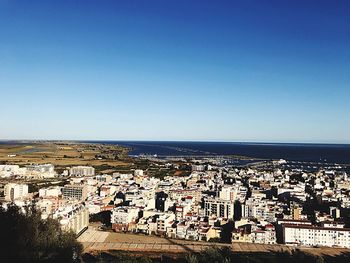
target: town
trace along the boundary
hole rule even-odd
[[[262,165],[235,165],[226,160],[208,157],[196,160],[192,158],[185,161],[190,169],[189,174],[158,177],[150,176],[146,169],[134,169],[128,173],[114,172],[110,174],[98,174],[92,166],[72,166],[58,173],[52,164],[34,164],[23,166],[8,164],[0,165],[0,176],[1,180],[0,191],[3,195],[1,199],[2,206],[6,207],[12,203],[22,208],[33,203],[41,213],[42,219],[51,218],[59,220],[62,229],[71,230],[79,237],[89,228],[89,219],[103,213],[108,215],[108,222],[104,222],[99,231],[112,231],[165,237],[171,239],[214,242],[230,244],[238,242],[264,244],[283,244],[291,246],[316,247],[333,247],[350,248],[350,180],[346,168],[339,165],[324,167],[312,171],[290,164],[285,159],[266,162]],[[159,160],[152,158],[153,163],[160,169],[167,168],[180,169],[177,160]],[[42,184],[33,189],[28,182],[35,179],[52,182],[49,186]]]

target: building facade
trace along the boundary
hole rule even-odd
[[[341,247],[350,248],[350,229],[346,228],[322,227],[311,226],[305,225],[283,225],[283,240],[285,244],[290,244],[306,246],[318,246],[337,247]]]
[[[74,199],[83,201],[84,200],[87,198],[87,187],[84,185],[72,185],[68,184],[70,185],[65,185],[62,189],[62,195],[64,199]]]
[[[213,215],[217,217],[225,218],[229,219],[233,219],[234,213],[234,202],[229,200],[225,200],[218,198],[206,197],[204,200],[204,205],[205,215],[207,216],[211,216]]]
[[[70,173],[69,171],[70,176],[79,176],[77,177],[84,176],[94,176],[95,174],[95,169],[93,167],[85,166],[78,166],[70,168]]]
[[[85,206],[81,205],[76,205],[72,206],[68,206],[58,210],[53,216],[54,219],[58,219],[60,223],[62,229],[66,230],[67,231],[72,231],[76,234],[78,235],[86,229],[87,229],[89,222],[89,214],[88,210]]]
[[[5,201],[13,201],[20,198],[26,197],[28,194],[28,185],[24,184],[8,183],[10,184],[6,184],[4,188]]]

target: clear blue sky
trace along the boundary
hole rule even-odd
[[[0,0],[0,139],[87,139],[144,140],[193,140],[303,142],[350,142],[350,1],[343,0],[335,1],[207,1],[173,0],[165,1],[139,0],[110,1],[104,0],[35,1]]]

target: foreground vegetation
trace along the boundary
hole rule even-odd
[[[23,212],[16,205],[10,205],[7,210],[0,206],[0,231],[2,240],[0,248],[1,262],[75,262],[80,262],[80,257],[82,250],[82,245],[77,241],[74,233],[63,231],[60,226],[58,221],[51,219],[42,220],[40,212],[36,210],[33,206],[27,207]],[[5,261],[1,260],[6,259]]]

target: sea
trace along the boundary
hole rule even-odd
[[[219,156],[233,155],[249,157],[260,159],[273,160],[284,159],[288,161],[310,162],[317,163],[350,164],[350,144],[320,144],[298,143],[255,143],[233,142],[190,142],[168,141],[97,141],[100,143],[115,144],[125,146],[131,148],[130,156],[148,155],[167,156],[200,156],[221,155]]]
[[[267,160],[276,160],[283,159],[288,161],[303,162],[322,163],[343,164],[350,165],[350,144],[322,144],[300,143],[259,143],[237,142],[216,142],[166,141],[85,141],[83,142],[113,144],[129,147],[130,149],[129,156],[152,155],[156,155],[159,157],[198,156],[211,156],[215,155],[224,156],[234,155]],[[16,141],[0,141],[0,144],[12,144]]]

